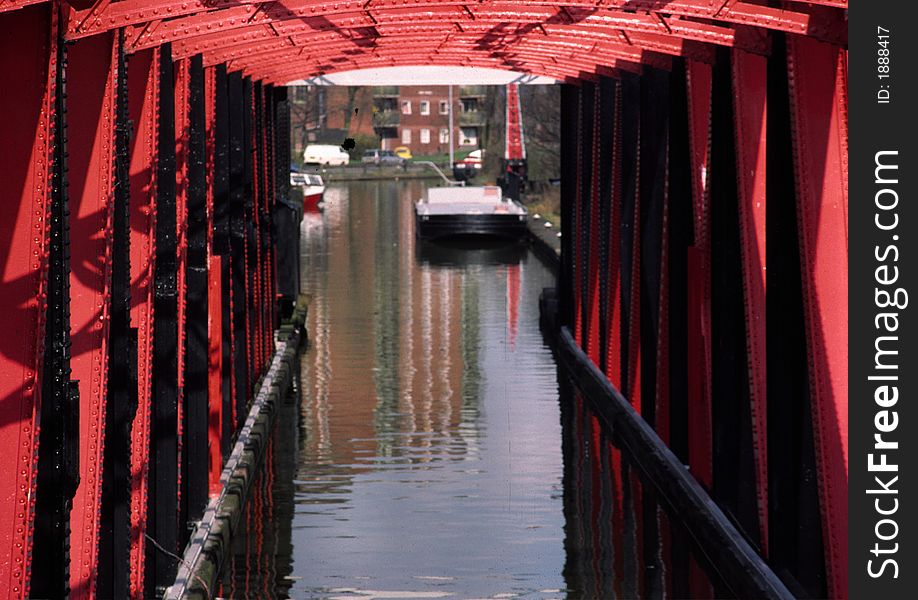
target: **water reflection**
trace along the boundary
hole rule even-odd
[[[423,191],[418,182],[358,183],[327,189],[324,214],[308,215],[302,226],[304,290],[312,296],[308,324],[310,346],[302,356],[296,395],[280,409],[268,459],[245,512],[244,533],[234,541],[235,555],[223,578],[222,596],[241,598],[508,598],[709,597],[713,589],[690,556],[685,535],[672,526],[585,403],[561,377],[560,402],[558,370],[538,328],[538,295],[554,278],[525,247],[504,243],[470,247],[417,246],[414,238],[412,203]]]
[[[538,330],[538,294],[553,278],[523,246],[483,246],[459,248],[414,247],[413,203],[423,192],[420,183],[355,184],[327,189],[323,215],[311,215],[302,227],[304,288],[312,297],[308,325],[310,345],[302,357],[298,414],[279,417],[280,427],[296,422],[295,470],[284,490],[274,474],[274,503],[290,501],[290,551],[269,567],[254,560],[249,543],[238,541],[234,571],[225,578],[223,595],[238,597],[486,597],[497,596],[557,597],[564,585],[560,429],[554,361]],[[252,503],[247,513],[246,538],[263,534],[268,512],[256,513]],[[254,589],[254,578],[269,585]]]
[[[681,525],[671,520],[658,502],[653,490],[644,486],[628,455],[615,445],[610,431],[602,425],[596,413],[563,373],[559,373],[563,433],[564,477],[565,548],[567,557],[564,572],[569,598],[711,598],[721,589],[713,587],[708,576],[696,559],[687,533]]]

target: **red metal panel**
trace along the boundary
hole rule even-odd
[[[732,80],[733,85],[740,237],[742,249],[744,300],[752,437],[760,543],[763,555],[768,557],[768,488],[766,330],[766,203],[767,59],[734,49],[732,59]]]
[[[220,490],[220,476],[222,469],[222,442],[223,402],[222,383],[223,359],[222,346],[223,337],[222,322],[222,256],[212,255],[213,241],[214,194],[216,104],[216,74],[213,68],[205,69],[205,116],[207,132],[206,137],[206,194],[208,269],[208,395],[209,415],[208,426],[209,460],[209,491],[211,495],[218,494]]]
[[[691,176],[694,213],[694,244],[688,252],[688,383],[689,425],[688,429],[689,461],[693,475],[710,490],[713,486],[713,468],[711,378],[710,249],[710,222],[707,186],[711,108],[712,71],[710,66],[691,61],[687,65],[687,88],[689,119],[689,140],[691,156]]]
[[[131,192],[130,209],[131,233],[131,324],[138,329],[137,365],[138,383],[138,403],[132,430],[131,471],[132,475],[130,587],[132,599],[142,598],[145,555],[145,542],[150,435],[153,320],[153,275],[155,251],[156,145],[158,125],[158,51],[149,50],[131,55],[128,61],[128,107],[130,118],[135,128],[131,138],[130,179]]]
[[[3,116],[0,140],[4,148],[21,150],[6,153],[0,176],[0,187],[6,195],[0,205],[0,341],[0,446],[0,473],[0,546],[0,598],[22,598],[27,595],[38,444],[38,417],[40,413],[39,371],[43,349],[48,230],[46,225],[50,201],[50,173],[54,140],[53,129],[56,64],[56,21],[48,7],[35,7],[9,14],[0,14],[0,76],[4,82],[16,82],[6,87],[0,97],[0,112]]]
[[[187,245],[187,220],[188,184],[187,169],[189,141],[188,97],[189,93],[189,59],[181,59],[174,63],[174,113],[175,117],[176,211],[177,267],[177,308],[178,340],[177,344],[178,392],[177,404],[178,418],[178,473],[181,480],[183,412],[186,328],[186,295]]]
[[[848,333],[847,222],[848,191],[847,186],[847,61],[843,49],[806,38],[790,36],[788,40],[788,63],[803,290],[812,413],[829,596],[836,598],[847,597],[848,560],[848,441],[847,337]]]
[[[71,275],[72,377],[80,382],[80,484],[75,495],[71,517],[71,585],[73,598],[81,599],[94,597],[99,520],[108,354],[107,345],[111,243],[110,230],[113,195],[114,128],[115,110],[114,93],[117,67],[115,36],[107,33],[77,42],[69,50],[68,79],[68,142],[71,214]]]

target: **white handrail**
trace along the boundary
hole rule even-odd
[[[415,164],[421,164],[428,165],[433,168],[448,185],[453,186],[464,186],[466,182],[462,181],[454,181],[447,178],[447,177],[436,164],[430,161],[414,161]]]

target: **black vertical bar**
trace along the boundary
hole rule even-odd
[[[183,403],[182,490],[181,497],[185,519],[189,524],[200,519],[207,501],[208,475],[208,303],[206,191],[206,123],[204,99],[204,71],[202,54],[191,57],[189,73],[189,140],[187,172],[188,184],[187,213],[187,241],[185,337],[185,369]],[[183,530],[184,538],[189,530],[186,526]]]
[[[630,347],[630,322],[632,311],[640,309],[630,305],[631,297],[634,231],[635,209],[638,198],[638,151],[640,120],[640,78],[633,74],[623,72],[621,80],[621,130],[622,140],[621,173],[622,191],[620,251],[621,263],[621,301],[622,313],[620,322],[621,328],[621,392],[626,397],[630,397],[633,392],[629,379]]]
[[[688,106],[684,60],[676,60],[670,76],[669,184],[668,195],[668,259],[664,268],[668,269],[669,339],[669,447],[684,464],[688,464],[688,435],[689,409],[686,392],[688,388],[688,248],[694,241],[692,192],[690,167],[691,163],[688,130]],[[684,528],[671,520],[672,597],[689,597],[689,538]]]
[[[725,512],[729,512],[751,540],[759,539],[757,503],[755,488],[746,346],[745,314],[744,310],[736,170],[732,83],[730,53],[724,49],[719,55],[713,70],[712,113],[718,117],[712,121],[711,147],[711,183],[710,187],[712,282],[711,308],[712,320],[712,395],[714,498]]]
[[[230,252],[230,150],[229,139],[230,135],[228,81],[226,64],[222,63],[215,68],[215,98],[213,199],[214,204],[212,250],[214,255],[220,256],[221,282],[221,307],[222,399],[221,454],[224,460],[229,456],[234,428],[232,405],[233,394],[232,381],[233,358],[232,335],[231,289]]]
[[[136,347],[130,347],[134,338],[130,325],[130,185],[129,176],[131,131],[127,103],[127,67],[123,44],[123,31],[118,31],[115,140],[115,173],[114,208],[112,227],[112,268],[109,340],[109,375],[103,465],[97,591],[101,597],[126,597],[129,592],[130,514],[131,484],[130,460],[131,454],[131,429],[137,406],[137,381],[131,377],[137,370],[130,362],[136,355]]]
[[[253,84],[250,77],[243,77],[243,140],[244,221],[245,243],[245,288],[244,303],[246,324],[249,334],[247,338],[247,353],[248,385],[246,389],[245,406],[248,406],[258,374],[255,369],[258,344],[257,340],[255,296],[255,274],[259,266],[257,262],[258,253],[255,217],[255,157],[253,111]]]
[[[302,212],[302,203],[291,199],[289,178],[290,158],[290,118],[286,87],[281,87],[274,90],[275,133],[275,173],[277,196],[274,211],[273,227],[275,239],[276,267],[275,291],[281,299],[278,314],[280,319],[288,318],[292,313],[300,288],[299,226]]]
[[[265,141],[265,179],[266,191],[264,207],[264,225],[263,232],[266,248],[266,254],[264,271],[266,275],[264,288],[265,294],[263,301],[265,306],[266,326],[270,332],[277,328],[276,317],[274,276],[275,278],[275,246],[273,218],[277,190],[276,185],[276,164],[275,143],[276,129],[274,105],[274,86],[269,84],[264,89]]]
[[[580,204],[578,208],[580,212],[580,231],[576,232],[577,238],[580,245],[579,263],[576,267],[580,272],[580,291],[582,347],[586,349],[589,336],[590,313],[589,306],[589,294],[590,262],[595,258],[590,255],[591,251],[592,185],[594,124],[595,110],[595,83],[585,81],[581,86],[581,109],[579,138],[580,168],[578,179]]]
[[[606,372],[607,351],[609,343],[609,323],[612,317],[610,300],[609,261],[610,240],[609,234],[613,208],[612,204],[614,191],[613,146],[616,109],[615,102],[615,80],[604,76],[600,81],[600,103],[597,108],[600,116],[599,139],[598,181],[599,187],[599,297],[599,343],[600,369]]]
[[[266,210],[268,196],[266,150],[264,140],[265,132],[264,85],[259,81],[254,83],[254,107],[255,117],[253,130],[254,138],[255,177],[257,184],[257,194],[255,198],[255,212],[257,216],[257,234],[256,238],[258,245],[257,265],[255,273],[259,275],[257,290],[260,301],[255,307],[256,321],[261,326],[260,337],[261,346],[260,361],[263,366],[268,360],[267,333],[270,329],[267,307],[269,295],[266,285],[269,277],[267,257],[269,248],[269,237],[267,233],[268,222]]]
[[[228,74],[229,152],[229,227],[231,251],[230,267],[232,302],[232,333],[233,345],[232,354],[236,419],[236,429],[243,425],[246,415],[249,382],[247,365],[248,361],[246,325],[246,288],[245,247],[246,226],[245,213],[245,164],[243,116],[244,110],[243,85],[241,74],[237,71]]]
[[[157,544],[168,552],[178,553],[178,474],[177,419],[178,375],[177,353],[178,339],[177,304],[176,173],[173,63],[171,56],[171,44],[160,46],[159,81],[159,116],[157,182],[156,244],[154,278],[153,366],[152,390],[151,456],[148,503],[148,528]],[[148,541],[147,546],[147,596],[159,596],[175,577],[176,561]]]
[[[73,497],[79,482],[79,390],[77,382],[71,380],[70,295],[70,222],[67,169],[66,45],[59,34],[57,49],[56,93],[54,99],[54,137],[49,228],[50,234],[47,281],[47,304],[42,384],[41,421],[30,589],[35,597],[66,597],[70,591],[70,515]]]
[[[647,69],[642,77],[641,93],[640,150],[640,221],[641,225],[640,270],[641,368],[640,379],[642,403],[642,417],[655,427],[655,406],[657,370],[657,352],[659,331],[661,268],[663,219],[666,187],[669,103],[669,73],[656,69]]]
[[[785,36],[777,33],[773,38],[772,53],[768,60],[767,189],[766,238],[782,242],[767,244],[766,327],[768,439],[769,553],[776,572],[791,588],[802,587],[808,597],[827,597],[822,533],[813,442],[802,285],[793,159]]]
[[[576,131],[579,89],[572,84],[562,84],[560,96],[560,131],[561,219],[562,234],[561,241],[561,257],[558,281],[559,291],[559,324],[571,326],[573,321],[573,220],[576,184]]]

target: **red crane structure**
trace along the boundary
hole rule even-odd
[[[614,386],[641,417],[641,440],[660,439],[689,470],[701,517],[688,516],[689,532],[731,593],[745,597],[787,595],[783,583],[814,596],[846,597],[848,576],[847,321],[847,0],[590,0],[469,2],[465,0],[0,0],[0,137],[5,162],[0,172],[0,584],[0,597],[152,597],[173,582],[178,555],[206,502],[275,348],[278,238],[273,223],[288,184],[289,144],[286,81],[369,67],[432,65],[489,67],[554,78],[561,83],[562,251],[558,301],[561,330],[607,384]],[[523,159],[522,131],[508,127],[507,160]],[[677,517],[687,513],[660,488]]]

